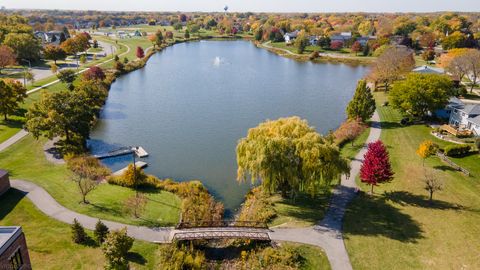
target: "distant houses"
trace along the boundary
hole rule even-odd
[[[285,43],[289,44],[293,42],[297,37],[300,31],[296,30],[295,31],[287,33],[284,34],[284,37]]]
[[[62,41],[64,41],[70,37],[71,36],[67,33],[66,35],[64,31],[51,31],[47,32],[41,31],[36,31],[35,33],[34,31],[34,36],[42,41],[42,44],[46,45],[49,44],[59,45]]]

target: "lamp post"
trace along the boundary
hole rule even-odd
[[[137,199],[138,197],[138,186],[136,172],[136,157],[135,159],[136,153],[136,149],[138,149],[137,145],[135,148],[135,150],[132,148],[133,167],[134,182],[135,188],[135,195]]]
[[[25,65],[24,68],[24,75],[23,73],[24,77],[24,85],[26,88],[26,73],[27,71]],[[25,59],[21,59],[22,62],[28,62],[29,66],[29,69],[31,69],[31,62],[29,60]]]

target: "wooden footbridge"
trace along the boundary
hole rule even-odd
[[[269,233],[271,233],[267,225],[261,222],[245,221],[240,221],[223,220],[219,221],[180,222],[172,232],[172,241],[199,240],[233,239],[244,239],[262,241],[271,241]]]

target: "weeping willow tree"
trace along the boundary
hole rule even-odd
[[[307,192],[313,195],[317,193],[320,188],[330,185],[335,180],[339,180],[341,175],[349,172],[348,161],[340,155],[340,151],[333,141],[318,134],[313,127],[309,126],[307,121],[295,116],[262,123],[258,126],[249,130],[247,136],[239,141],[236,149],[238,170],[237,175],[237,181],[247,181],[249,177],[252,183],[259,181],[268,193],[281,192],[285,198],[289,193],[293,196],[299,192]]]

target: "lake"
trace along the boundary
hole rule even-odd
[[[236,180],[236,161],[235,148],[238,140],[246,136],[248,129],[256,126],[262,121],[297,115],[305,119],[322,134],[334,129],[345,119],[345,107],[353,95],[357,80],[363,77],[367,71],[367,67],[341,64],[320,64],[299,62],[275,55],[246,41],[202,41],[174,45],[151,57],[145,68],[120,77],[112,86],[100,120],[91,134],[90,146],[93,153],[100,153],[120,147],[134,145],[144,147],[150,156],[144,159],[149,165],[146,172],[161,178],[170,178],[181,181],[196,179],[201,180],[213,195],[224,204],[228,210],[238,209],[251,183],[239,184]],[[131,162],[131,156],[103,160],[113,170],[119,169]]]

